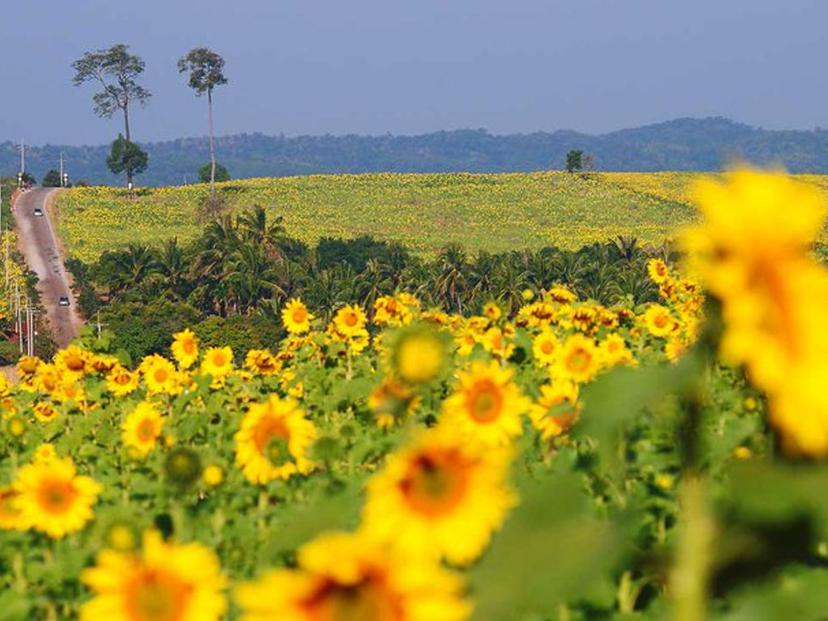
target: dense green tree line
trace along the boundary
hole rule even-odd
[[[446,246],[434,259],[415,256],[400,245],[365,237],[349,240],[326,238],[311,247],[289,236],[280,219],[269,221],[263,208],[232,216],[225,216],[207,225],[200,237],[187,246],[171,238],[158,247],[134,245],[104,253],[94,265],[86,265],[75,259],[66,262],[74,277],[82,311],[90,318],[99,313],[118,336],[130,333],[132,354],[140,355],[165,348],[172,331],[205,321],[224,322],[245,318],[236,327],[249,325],[250,321],[279,330],[278,310],[290,298],[299,296],[320,316],[327,319],[342,304],[357,303],[369,309],[378,297],[405,290],[418,296],[426,306],[460,312],[478,311],[488,301],[498,301],[508,312],[522,304],[525,290],[536,292],[556,284],[566,285],[583,298],[609,305],[625,300],[641,303],[656,299],[656,291],[646,276],[645,261],[655,254],[664,257],[668,250],[645,250],[635,240],[622,238],[570,252],[552,247],[499,254],[482,253],[471,257],[460,246]],[[136,332],[157,332],[161,337],[137,338]]]

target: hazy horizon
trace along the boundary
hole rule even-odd
[[[267,135],[414,135],[443,130],[485,128],[495,135],[569,129],[594,135],[678,118],[720,116],[765,129],[807,129],[828,125],[828,85],[816,49],[821,49],[828,4],[812,0],[667,3],[655,0],[586,0],[576,4],[531,0],[507,4],[493,0],[430,0],[392,5],[375,0],[351,3],[245,0],[230,8],[217,0],[146,1],[131,11],[108,0],[47,1],[6,6],[0,26],[0,54],[17,60],[0,65],[0,81],[7,86],[0,122],[0,141],[24,139],[34,145],[98,145],[110,142],[121,128],[121,119],[99,120],[91,110],[92,86],[72,87],[71,62],[86,51],[124,42],[148,64],[142,82],[154,95],[147,108],[133,110],[134,139],[143,143],[206,135],[206,102],[195,97],[174,65],[192,47],[207,45],[226,57],[229,84],[216,92],[216,134],[260,133]]]
[[[599,137],[621,131],[665,124],[673,121],[690,120],[702,121],[710,119],[719,118],[732,122],[738,125],[746,125],[755,129],[773,131],[814,131],[823,127],[802,128],[786,127],[772,128],[749,125],[738,120],[724,117],[682,117],[661,120],[633,127],[619,127],[600,132],[581,131],[563,127],[550,129],[541,129],[519,132],[498,132],[492,131],[487,128],[463,127],[446,128],[417,133],[403,133],[381,132],[372,133],[338,132],[330,132],[323,134],[293,134],[285,132],[271,133],[255,130],[235,133],[217,134],[216,140],[243,135],[261,135],[269,138],[283,136],[288,139],[293,138],[312,137],[316,138],[328,136],[339,137],[355,136],[371,138],[376,138],[384,136],[401,137],[416,137],[440,132],[471,131],[485,131],[491,135],[498,136],[530,135],[534,133],[554,133],[560,131],[575,131],[580,134],[595,137]],[[24,139],[26,147],[42,148],[48,147],[95,148],[109,145],[109,141],[96,143],[74,144],[49,142],[39,143],[32,143]],[[174,142],[180,140],[207,140],[208,136],[206,131],[202,134],[196,134],[166,137],[155,140],[136,139],[138,144]],[[0,136],[0,144],[7,143],[18,144],[20,139]]]

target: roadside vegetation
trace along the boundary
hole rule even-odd
[[[37,276],[28,270],[24,259],[17,248],[17,234],[11,212],[11,198],[17,187],[17,179],[3,177],[0,181],[2,188],[2,233],[0,233],[0,366],[15,365],[21,354],[21,333],[26,334],[25,322],[17,324],[17,308],[35,307],[40,318],[45,317],[37,289]],[[46,322],[41,318],[36,324],[34,340],[34,349],[38,354],[49,357],[55,350]]]

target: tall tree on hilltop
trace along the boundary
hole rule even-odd
[[[214,88],[226,84],[227,80],[223,72],[225,61],[220,55],[207,48],[195,48],[178,61],[178,68],[180,73],[189,73],[188,85],[194,90],[197,96],[207,95],[208,107],[209,142],[211,172],[210,176],[211,192],[215,193],[216,167],[216,162],[214,142],[213,112],[213,102],[212,97]]]
[[[94,111],[100,118],[110,118],[119,110],[124,114],[124,135],[126,143],[132,144],[129,109],[132,103],[146,104],[151,96],[149,91],[137,83],[137,78],[145,71],[145,63],[140,57],[129,53],[129,46],[122,44],[117,44],[109,48],[86,53],[72,64],[75,74],[73,82],[76,87],[88,82],[97,82],[104,89],[93,96]],[[132,187],[132,172],[127,168],[127,186]]]

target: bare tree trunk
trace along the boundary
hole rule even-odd
[[[211,190],[211,194],[215,196],[215,186],[216,164],[214,141],[213,113],[212,94],[212,89],[207,89],[208,101],[208,113],[209,135],[209,145],[211,165],[211,173],[210,178]]]
[[[127,145],[131,144],[131,136],[129,120],[128,102],[123,107],[124,114],[125,130],[125,138]],[[131,191],[133,186],[133,180],[132,173],[131,169],[127,168],[127,182],[129,190]]]

